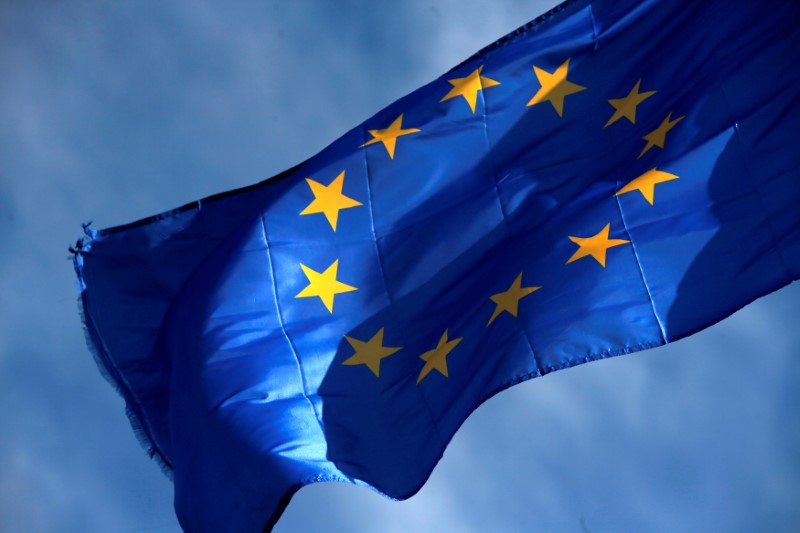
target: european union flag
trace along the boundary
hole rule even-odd
[[[386,108],[298,166],[254,186],[214,196],[138,222],[87,234],[74,248],[86,328],[102,368],[124,397],[135,429],[152,456],[174,476],[177,514],[184,529],[195,531],[255,531],[274,525],[293,493],[310,482],[339,481],[367,485],[392,498],[408,498],[422,486],[460,425],[481,402],[510,385],[578,364],[661,345],[712,325],[751,301],[800,278],[800,151],[795,147],[800,121],[800,4],[792,1],[704,0],[685,2],[646,0],[571,0],[492,44],[436,80]]]

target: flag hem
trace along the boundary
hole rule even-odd
[[[122,377],[105,348],[101,338],[87,309],[87,287],[83,273],[83,254],[91,248],[91,241],[97,233],[89,228],[89,224],[82,225],[86,236],[78,240],[75,245],[68,248],[73,257],[73,266],[78,279],[79,289],[79,295],[77,301],[82,325],[87,346],[92,355],[100,373],[105,379],[125,401],[125,412],[135,436],[150,459],[154,460],[168,479],[173,480],[173,470],[171,462],[163,453],[152,436],[138,402],[130,387]]]

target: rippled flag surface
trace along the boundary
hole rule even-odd
[[[187,530],[257,531],[273,525],[297,488],[319,480],[365,484],[392,498],[407,498],[421,488],[458,427],[483,400],[513,384],[585,362],[657,346],[702,329],[800,276],[800,153],[795,146],[800,118],[800,4],[791,1],[709,0],[685,2],[578,0],[567,2],[486,48],[439,78],[384,109],[302,164],[257,185],[212,197],[127,225],[88,233],[74,248],[86,329],[102,369],[124,397],[134,428],[151,454],[174,478],[178,518]]]

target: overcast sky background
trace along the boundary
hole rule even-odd
[[[80,223],[91,219],[98,228],[129,222],[217,192],[251,184],[302,161],[392,101],[436,77],[483,46],[545,11],[555,2],[510,0],[243,2],[235,6],[207,1],[57,2],[7,0],[0,3],[0,339],[0,532],[179,532],[172,508],[172,485],[139,446],[125,416],[123,402],[99,374],[84,341],[76,303],[77,287],[66,247],[80,235]],[[510,389],[479,409],[455,438],[428,484],[409,502],[391,502],[362,487],[322,483],[299,491],[275,531],[412,532],[552,531],[557,532],[800,531],[800,287],[797,283],[752,305],[717,326],[671,346],[564,370]]]

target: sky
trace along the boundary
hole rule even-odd
[[[139,446],[125,416],[123,402],[101,376],[84,341],[77,305],[77,285],[66,248],[81,234],[80,223],[92,220],[96,229],[126,223],[215,193],[254,183],[307,159],[356,124],[552,6],[552,1],[323,1],[216,3],[202,0],[158,2],[9,1],[0,3],[0,244],[0,462],[0,532],[180,532],[172,507],[172,485]],[[560,371],[514,387],[479,407],[455,438],[426,486],[407,502],[392,502],[362,487],[320,483],[300,490],[274,531],[422,532],[543,531],[555,532],[800,531],[800,373],[800,284],[795,284],[754,303],[712,328],[668,346]]]

